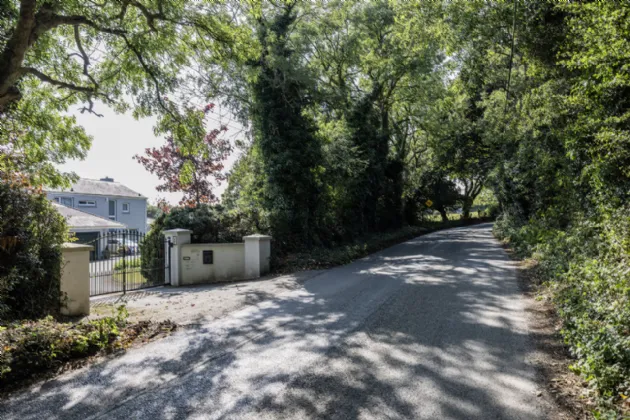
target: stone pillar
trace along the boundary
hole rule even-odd
[[[66,243],[62,245],[63,262],[60,286],[62,296],[61,311],[62,315],[75,316],[89,315],[90,311],[90,253],[93,249],[93,246],[70,243]]]
[[[245,257],[245,279],[252,279],[257,278],[269,272],[270,266],[270,244],[271,236],[256,234],[243,237]]]
[[[182,245],[191,243],[191,231],[186,229],[174,229],[163,231],[167,242],[165,245],[165,256],[168,257],[168,240],[170,239],[172,246],[170,252],[171,258],[169,263],[170,267],[171,285],[176,287],[180,286],[181,270],[181,247]]]

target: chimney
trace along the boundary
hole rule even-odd
[[[115,181],[113,180],[115,179],[106,176],[105,178],[101,178],[100,181],[111,182]]]

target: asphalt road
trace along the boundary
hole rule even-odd
[[[305,282],[302,288],[268,296],[257,304],[229,314],[225,318],[178,332],[172,336],[19,393],[0,405],[0,419],[99,419],[104,418],[139,419],[380,419],[545,419],[538,390],[522,300],[510,260],[492,236],[490,224],[436,232],[390,248],[345,266],[329,270]]]

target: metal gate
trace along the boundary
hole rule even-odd
[[[130,230],[120,230],[101,235],[86,244],[93,246],[94,252],[90,252],[90,296],[122,292],[166,285],[170,283],[170,253],[172,245],[163,235],[148,235]]]

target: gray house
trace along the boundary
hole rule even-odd
[[[107,245],[107,239],[106,234],[112,230],[117,230],[126,229],[125,225],[108,219],[97,216],[72,208],[53,202],[54,208],[65,218],[69,231],[73,233],[79,243],[85,243],[93,246],[90,258],[93,260],[101,256],[103,251]]]
[[[68,189],[46,189],[48,199],[62,205],[82,211],[123,225],[130,230],[145,233],[147,226],[147,198],[110,178],[106,177],[99,180],[81,178]],[[82,230],[84,238],[79,238],[86,241],[88,236],[96,237],[95,232],[102,230],[100,228],[93,231]],[[87,235],[88,231],[92,234]]]

